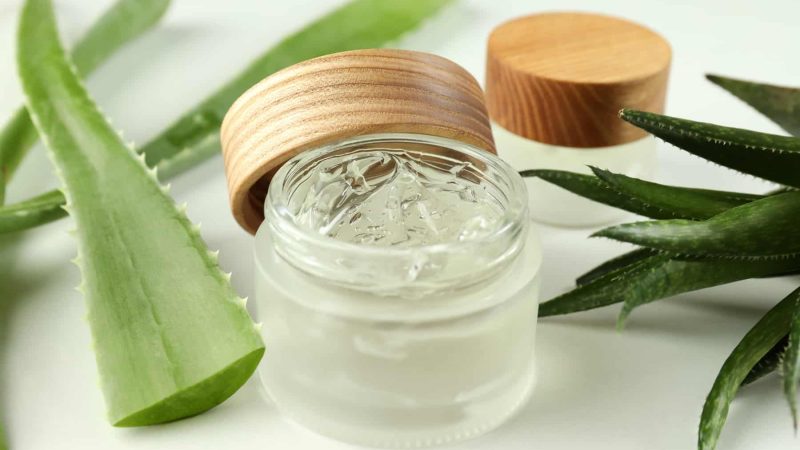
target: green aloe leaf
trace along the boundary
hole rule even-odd
[[[580,276],[576,280],[576,284],[579,286],[587,284],[605,275],[625,268],[633,264],[657,254],[658,252],[652,249],[645,248],[641,248],[623,254],[613,258],[599,265]]]
[[[742,193],[670,186],[637,179],[596,168],[592,168],[596,176],[587,175],[564,171],[544,169],[527,170],[520,172],[523,177],[535,176],[586,198],[647,217],[658,219],[682,218],[695,220],[707,218],[732,207],[758,199],[763,196]]]
[[[742,383],[755,365],[785,336],[789,329],[793,311],[800,296],[800,289],[793,292],[774,307],[748,332],[732,352],[723,365],[706,400],[701,417],[699,430],[698,445],[698,450],[713,450],[716,446],[720,434],[726,420],[730,404]]]
[[[693,121],[634,110],[624,110],[619,114],[622,119],[684,150],[713,162],[739,171],[789,186],[800,187],[800,139]]]
[[[62,193],[58,191],[52,191],[28,200],[10,205],[0,208],[0,234],[34,227],[43,224],[51,222],[66,216],[67,212],[64,209],[64,197]]]
[[[31,115],[49,150],[64,184],[70,213],[77,224],[78,254],[76,261],[82,272],[81,290],[85,292],[96,357],[111,422],[118,426],[135,426],[165,422],[200,413],[225,400],[249,378],[265,351],[259,335],[244,307],[244,301],[238,297],[217,265],[215,254],[207,250],[197,230],[163,190],[140,158],[135,157],[104,119],[74,73],[59,42],[50,0],[27,0],[20,19],[17,59],[19,72]]]
[[[170,0],[119,0],[110,8],[93,24],[85,35],[75,46],[72,52],[72,60],[79,75],[84,76],[89,74],[120,47],[157,23],[169,6]],[[38,139],[38,134],[25,107],[20,107],[12,115],[10,120],[0,131],[0,171],[7,182],[27,152]],[[4,204],[0,197],[0,205]]]
[[[780,126],[790,134],[800,137],[800,89],[753,82],[709,74],[705,77],[710,81],[726,90],[754,108]]]
[[[637,289],[637,285],[647,283],[648,275],[652,273],[664,272],[668,274],[676,270],[668,256],[657,254],[635,262],[623,268],[599,277],[588,283],[577,287],[571,291],[544,302],[539,307],[539,317],[545,317],[566,314],[606,306],[624,301],[630,295],[637,295],[628,289]],[[660,296],[653,291],[649,291],[655,296]]]
[[[520,175],[524,177],[536,177],[588,199],[635,213],[644,216],[654,218],[672,218],[673,216],[651,206],[638,201],[634,198],[624,195],[613,189],[604,181],[594,176],[565,171],[548,169],[521,170]]]
[[[797,430],[798,415],[797,408],[797,386],[800,381],[800,292],[795,297],[789,332],[787,345],[785,351],[782,365],[784,381],[784,392],[789,404],[793,420],[794,429]]]
[[[634,178],[593,167],[592,170],[596,176],[604,181],[615,190],[653,208],[663,211],[665,215],[670,215],[674,218],[701,220],[706,219],[737,206],[763,198],[763,196],[736,192],[681,187],[665,185]]]
[[[183,172],[219,152],[218,132],[222,117],[232,102],[252,84],[282,68],[300,61],[324,54],[360,48],[380,47],[418,26],[425,19],[453,0],[386,1],[382,0],[355,0],[325,16],[286,39],[261,56],[236,77],[207,99],[185,113],[174,123],[137,151],[147,153],[147,163],[158,168],[159,178],[165,179]],[[24,230],[56,220],[67,215],[62,210],[65,200],[59,191],[52,191],[29,202],[25,201],[6,209],[0,207],[0,233]],[[24,221],[18,220],[21,214],[29,218]],[[25,209],[28,204],[35,209]]]
[[[622,326],[633,309],[647,303],[682,293],[724,284],[745,279],[785,273],[792,270],[800,269],[800,258],[782,259],[762,261],[738,260],[713,260],[681,259],[665,254],[655,254],[608,273],[555,298],[541,304],[539,313],[542,317],[565,314],[591,309],[622,302],[624,305],[617,325]]]
[[[595,235],[632,243],[674,253],[709,257],[762,259],[773,258],[784,258],[800,254],[800,235],[796,234],[797,219],[800,215],[800,192],[787,192],[765,198],[733,208],[704,221],[692,221],[679,219],[630,223],[615,226],[598,231]]]
[[[211,96],[184,115],[141,149],[150,166],[182,152],[210,134],[218,133],[223,117],[235,99],[248,88],[270,74],[295,63],[318,56],[341,51],[382,46],[418,26],[425,19],[453,0],[419,0],[411,1],[355,0],[320,19],[307,28],[283,40],[275,47],[258,58],[241,73]]]
[[[750,371],[742,382],[742,386],[750,384],[767,375],[775,371],[781,363],[788,341],[788,336],[785,336],[767,352]]]

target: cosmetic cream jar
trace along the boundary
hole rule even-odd
[[[502,24],[493,30],[488,41],[486,77],[487,103],[499,155],[517,170],[544,169],[591,173],[589,165],[634,177],[647,179],[653,175],[657,164],[655,140],[641,130],[623,122],[616,116],[621,108],[629,108],[663,113],[671,54],[670,45],[659,35],[647,28],[628,21],[603,15],[579,13],[544,13],[518,18]],[[531,214],[537,221],[553,225],[579,227],[605,224],[621,218],[624,212],[578,196],[540,179],[526,178],[530,200]]]
[[[363,50],[325,56],[290,67],[260,82],[231,107],[223,125],[222,138],[234,215],[248,231],[255,231],[256,297],[267,353],[258,373],[267,392],[283,415],[310,430],[342,441],[371,446],[411,448],[449,443],[477,436],[499,426],[524,405],[534,386],[534,347],[541,252],[538,239],[529,223],[526,188],[518,173],[495,155],[481,90],[469,74],[449,60],[422,53],[394,50]],[[240,175],[231,172],[237,167],[248,173]]]

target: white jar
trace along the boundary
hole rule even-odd
[[[515,18],[496,27],[488,39],[486,78],[486,97],[498,154],[517,170],[548,169],[591,174],[590,165],[633,177],[648,178],[653,176],[657,164],[655,140],[643,131],[618,119],[619,109],[628,108],[663,113],[671,56],[670,46],[664,38],[646,27],[623,19],[590,13],[550,12]],[[542,223],[571,227],[597,226],[623,218],[625,212],[578,196],[562,188],[536,178],[527,178],[532,218]]]
[[[652,136],[646,136],[637,140],[617,145],[595,148],[576,148],[545,144],[513,133],[493,121],[492,128],[499,156],[517,170],[521,171],[531,169],[549,169],[591,174],[590,165],[632,177],[648,179],[654,177],[657,164],[656,141]],[[531,218],[541,223],[559,226],[584,227],[597,226],[616,221],[628,214],[623,210],[607,206],[574,194],[562,188],[535,177],[526,177],[525,181],[529,195]]]
[[[476,436],[500,425],[524,404],[534,385],[534,342],[537,314],[538,276],[541,254],[538,240],[527,221],[527,199],[523,181],[517,173],[493,154],[454,140],[425,135],[392,133],[354,137],[299,154],[281,167],[271,180],[264,209],[265,219],[255,238],[257,305],[268,350],[259,372],[268,394],[283,414],[311,430],[337,439],[362,445],[409,448],[448,443]],[[408,240],[397,238],[406,232]]]

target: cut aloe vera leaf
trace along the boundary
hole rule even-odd
[[[88,75],[119,48],[157,23],[169,6],[170,0],[118,0],[93,24],[85,35],[75,46],[71,55],[75,68],[81,76]],[[4,175],[0,181],[8,182],[29,149],[34,145],[38,138],[38,134],[24,105],[17,109],[0,132],[0,172]],[[4,204],[0,196],[0,205]]]
[[[749,331],[731,353],[723,365],[706,400],[701,417],[698,440],[698,450],[711,450],[715,449],[719,436],[726,420],[730,404],[742,383],[755,365],[786,335],[789,329],[793,311],[800,295],[800,288],[790,294],[763,316],[761,320]]]
[[[425,19],[453,0],[420,0],[407,2],[378,0],[355,0],[330,13],[281,42],[248,66],[245,70],[207,99],[181,116],[176,122],[138,150],[146,153],[148,163],[158,167],[159,178],[165,179],[183,172],[219,153],[218,134],[222,116],[233,101],[252,84],[282,68],[303,60],[324,54],[361,48],[380,47],[417,27]],[[30,205],[36,211],[26,209],[25,202],[13,206],[14,210],[0,209],[0,233],[18,231],[42,225],[67,215],[61,210],[65,200],[59,191],[52,191],[37,198],[48,202],[37,201]],[[22,221],[17,218],[23,213],[29,220]]]
[[[201,413],[228,398],[250,377],[265,351],[262,341],[243,304],[216,263],[216,254],[208,251],[196,228],[169,197],[143,162],[113,131],[86,92],[60,45],[50,0],[30,0],[25,3],[20,20],[17,58],[20,77],[31,116],[54,160],[68,199],[67,208],[77,224],[78,254],[76,261],[84,278],[79,289],[86,294],[88,314],[100,376],[111,422],[118,426],[136,426],[166,422]]]

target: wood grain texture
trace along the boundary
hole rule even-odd
[[[465,70],[449,60],[430,54],[402,50],[376,49],[344,52],[312,59],[287,68],[266,78],[244,93],[231,107],[222,123],[221,140],[231,206],[235,218],[247,231],[254,233],[263,220],[263,204],[271,175],[285,162],[300,152],[354,136],[391,132],[424,134],[455,139],[494,153],[494,145],[482,90],[475,79]]]
[[[570,147],[601,147],[626,143],[644,137],[646,133],[618,119],[617,114],[621,108],[631,108],[661,113],[664,107],[671,52],[668,42],[650,29],[628,21],[608,16],[578,13],[548,13],[522,17],[500,25],[490,35],[487,52],[486,84],[488,109],[493,120],[515,134],[544,143]]]

